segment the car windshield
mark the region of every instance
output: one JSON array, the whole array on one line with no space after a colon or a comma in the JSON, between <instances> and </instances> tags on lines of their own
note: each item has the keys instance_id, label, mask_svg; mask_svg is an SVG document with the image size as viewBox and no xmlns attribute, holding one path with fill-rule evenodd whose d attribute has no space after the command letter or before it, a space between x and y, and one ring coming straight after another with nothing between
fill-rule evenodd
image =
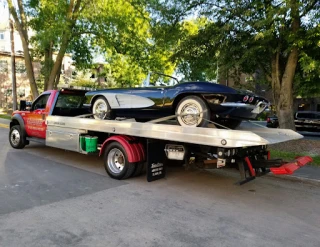
<instances>
[{"instance_id":1,"label":"car windshield","mask_svg":"<svg viewBox=\"0 0 320 247\"><path fill-rule=\"evenodd\" d=\"M178 79L174 77L160 73L154 72L150 72L147 76L145 80L141 83L140 87L156 87L167 86L171 86L175 85L179 83Z\"/></svg>"}]
</instances>

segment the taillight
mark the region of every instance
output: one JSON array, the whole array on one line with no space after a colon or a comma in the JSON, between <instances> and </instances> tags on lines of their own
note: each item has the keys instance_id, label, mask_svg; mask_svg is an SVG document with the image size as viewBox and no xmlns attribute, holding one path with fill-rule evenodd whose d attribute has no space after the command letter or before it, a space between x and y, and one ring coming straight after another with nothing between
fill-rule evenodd
<instances>
[{"instance_id":1,"label":"taillight","mask_svg":"<svg viewBox=\"0 0 320 247\"><path fill-rule=\"evenodd\" d=\"M249 96L247 94L243 99L244 102L247 102L249 98Z\"/></svg>"},{"instance_id":2,"label":"taillight","mask_svg":"<svg viewBox=\"0 0 320 247\"><path fill-rule=\"evenodd\" d=\"M253 95L251 98L250 96L249 102L251 103L254 99Z\"/></svg>"},{"instance_id":3,"label":"taillight","mask_svg":"<svg viewBox=\"0 0 320 247\"><path fill-rule=\"evenodd\" d=\"M270 118L268 116L267 121L268 122L270 122Z\"/></svg>"}]
</instances>

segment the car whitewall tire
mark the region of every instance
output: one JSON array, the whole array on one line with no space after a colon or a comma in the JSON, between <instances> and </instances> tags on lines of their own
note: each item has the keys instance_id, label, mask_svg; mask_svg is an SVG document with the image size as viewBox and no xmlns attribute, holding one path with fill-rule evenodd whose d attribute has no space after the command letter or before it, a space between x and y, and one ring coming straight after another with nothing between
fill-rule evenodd
<instances>
[{"instance_id":1,"label":"car whitewall tire","mask_svg":"<svg viewBox=\"0 0 320 247\"><path fill-rule=\"evenodd\" d=\"M100 96L94 101L92 109L92 112L95 119L105 119L109 117L110 117L110 115L111 109L109 104L107 100L102 96Z\"/></svg>"},{"instance_id":2,"label":"car whitewall tire","mask_svg":"<svg viewBox=\"0 0 320 247\"><path fill-rule=\"evenodd\" d=\"M176 108L176 115L180 115L177 118L178 123L182 126L197 127L205 127L208 125L208 121L206 120L210 120L210 112L206 104L200 97L196 96L187 96L180 101Z\"/></svg>"}]
</instances>

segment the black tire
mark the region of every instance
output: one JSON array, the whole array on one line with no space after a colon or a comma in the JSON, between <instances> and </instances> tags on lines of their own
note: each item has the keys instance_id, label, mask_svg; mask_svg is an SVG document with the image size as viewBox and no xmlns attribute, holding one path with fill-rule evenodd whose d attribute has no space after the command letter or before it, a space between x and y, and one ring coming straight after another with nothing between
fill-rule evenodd
<instances>
[{"instance_id":1,"label":"black tire","mask_svg":"<svg viewBox=\"0 0 320 247\"><path fill-rule=\"evenodd\" d=\"M216 119L212 121L215 122L226 127L230 129L236 129L242 122L242 120L234 119ZM218 125L215 125L216 127L220 129L224 129L224 128Z\"/></svg>"},{"instance_id":2,"label":"black tire","mask_svg":"<svg viewBox=\"0 0 320 247\"><path fill-rule=\"evenodd\" d=\"M119 180L128 178L132 176L136 168L136 164L134 163L130 163L128 160L126 151L120 143L113 141L115 142L112 142L106 147L104 155L104 163L105 169L109 176L115 179Z\"/></svg>"},{"instance_id":3,"label":"black tire","mask_svg":"<svg viewBox=\"0 0 320 247\"><path fill-rule=\"evenodd\" d=\"M145 162L140 162L136 163L136 168L132 176L132 177L136 177L141 175L143 172L145 164Z\"/></svg>"},{"instance_id":4,"label":"black tire","mask_svg":"<svg viewBox=\"0 0 320 247\"><path fill-rule=\"evenodd\" d=\"M196 96L188 96L181 99L176 108L175 113L179 115L185 113L196 113L200 112L200 117L184 116L178 116L177 119L178 123L182 126L199 127L205 127L208 125L208 121L206 120L210 120L210 111L207 105L200 97Z\"/></svg>"},{"instance_id":5,"label":"black tire","mask_svg":"<svg viewBox=\"0 0 320 247\"><path fill-rule=\"evenodd\" d=\"M15 125L11 127L9 133L9 141L11 146L16 149L22 149L26 146L27 142L24 135L23 134L19 125Z\"/></svg>"},{"instance_id":6,"label":"black tire","mask_svg":"<svg viewBox=\"0 0 320 247\"><path fill-rule=\"evenodd\" d=\"M111 108L106 98L102 96L99 96L93 101L92 106L92 112L95 119L99 119L101 120L106 119L110 119L111 117ZM103 111L99 112L98 109L100 105L101 109L104 107L105 109L104 113Z\"/></svg>"}]
</instances>

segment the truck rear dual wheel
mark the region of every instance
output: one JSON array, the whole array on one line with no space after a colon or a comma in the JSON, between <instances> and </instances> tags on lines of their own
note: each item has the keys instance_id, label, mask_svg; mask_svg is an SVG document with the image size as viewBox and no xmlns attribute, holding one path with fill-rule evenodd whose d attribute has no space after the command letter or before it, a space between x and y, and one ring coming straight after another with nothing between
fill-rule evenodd
<instances>
[{"instance_id":1,"label":"truck rear dual wheel","mask_svg":"<svg viewBox=\"0 0 320 247\"><path fill-rule=\"evenodd\" d=\"M136 163L132 163L128 161L128 157L126 151L121 144L115 141L109 144L106 148L104 155L104 163L105 169L109 176L115 179L121 180L124 179L131 177L137 176L141 174L143 170L144 165L143 162Z\"/></svg>"},{"instance_id":2,"label":"truck rear dual wheel","mask_svg":"<svg viewBox=\"0 0 320 247\"><path fill-rule=\"evenodd\" d=\"M21 128L19 125L16 125L12 126L9 132L9 141L11 146L16 149L21 149L25 147L27 143L26 144L26 140L22 133Z\"/></svg>"}]
</instances>

